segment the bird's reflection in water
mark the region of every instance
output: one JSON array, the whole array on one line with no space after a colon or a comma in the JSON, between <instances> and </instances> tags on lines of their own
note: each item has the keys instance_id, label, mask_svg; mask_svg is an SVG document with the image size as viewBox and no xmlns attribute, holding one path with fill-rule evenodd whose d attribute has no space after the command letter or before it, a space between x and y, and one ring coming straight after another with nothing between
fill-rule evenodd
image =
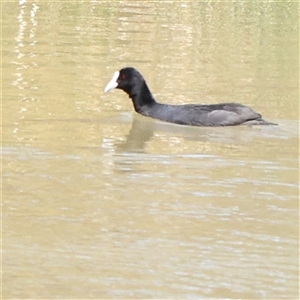
<instances>
[{"instance_id":1,"label":"bird's reflection in water","mask_svg":"<svg viewBox=\"0 0 300 300\"><path fill-rule=\"evenodd\" d=\"M232 145L251 141L255 136L258 137L262 130L270 132L275 130L274 128L260 127L237 126L229 127L198 127L177 125L159 121L149 118L142 117L134 113L131 130L124 141L116 145L115 149L115 153L119 154L126 153L145 153L145 149L148 142L152 140L155 135L158 134L163 135L165 140L176 137L187 141L219 143L226 144L232 144Z\"/></svg>"},{"instance_id":2,"label":"bird's reflection in water","mask_svg":"<svg viewBox=\"0 0 300 300\"><path fill-rule=\"evenodd\" d=\"M277 127L258 126L206 127L183 126L164 122L134 114L132 122L132 126L124 141L114 144L114 164L116 172L127 172L136 174L143 171L147 164L168 165L176 163L181 157L184 161L183 166L191 161L194 163L195 159L208 160L221 158L220 155L230 157L237 151L246 151L249 145L262 138L276 138L280 137L280 132ZM175 145L176 149L168 147L164 149L158 147L166 143L172 144L174 140L178 142ZM150 147L147 146L155 139L160 139L163 143L155 144Z\"/></svg>"}]
</instances>

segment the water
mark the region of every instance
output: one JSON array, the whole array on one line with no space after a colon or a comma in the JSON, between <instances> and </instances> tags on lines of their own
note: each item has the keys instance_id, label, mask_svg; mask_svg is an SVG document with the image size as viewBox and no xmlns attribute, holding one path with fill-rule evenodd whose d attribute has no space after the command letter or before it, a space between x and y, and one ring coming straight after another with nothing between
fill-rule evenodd
<instances>
[{"instance_id":1,"label":"water","mask_svg":"<svg viewBox=\"0 0 300 300\"><path fill-rule=\"evenodd\" d=\"M248 2L226 3L178 1L172 2L129 1L53 2L20 1L15 3L3 2L2 159L2 253L3 284L2 295L4 299L48 298L75 299L129 298L198 299L202 298L295 299L299 297L299 111L298 4L291 2L252 3ZM131 100L120 90L104 94L102 90L114 72L124 66L134 66L141 71L158 101L171 104L237 102L251 106L267 120L279 123L278 127L193 128L164 123L134 114Z\"/></svg>"}]
</instances>

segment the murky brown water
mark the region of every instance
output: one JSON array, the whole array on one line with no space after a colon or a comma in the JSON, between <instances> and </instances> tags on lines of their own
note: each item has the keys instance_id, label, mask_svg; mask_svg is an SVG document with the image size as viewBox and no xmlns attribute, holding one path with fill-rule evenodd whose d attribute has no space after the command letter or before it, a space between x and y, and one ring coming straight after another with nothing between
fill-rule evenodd
<instances>
[{"instance_id":1,"label":"murky brown water","mask_svg":"<svg viewBox=\"0 0 300 300\"><path fill-rule=\"evenodd\" d=\"M294 299L299 297L299 167L299 36L298 4L294 2L268 3L243 2L231 3L205 3L185 1L163 2L140 1L40 2L23 0L15 3L3 3L3 52L2 177L3 181L2 204L2 242L3 299L75 299L130 298L199 299L203 298ZM136 115L129 99L121 90L103 94L103 89L113 72L126 65L138 68L144 75L157 100L166 103L213 103L233 101L251 106L268 120L279 123L279 127L192 128L163 123Z\"/></svg>"}]
</instances>

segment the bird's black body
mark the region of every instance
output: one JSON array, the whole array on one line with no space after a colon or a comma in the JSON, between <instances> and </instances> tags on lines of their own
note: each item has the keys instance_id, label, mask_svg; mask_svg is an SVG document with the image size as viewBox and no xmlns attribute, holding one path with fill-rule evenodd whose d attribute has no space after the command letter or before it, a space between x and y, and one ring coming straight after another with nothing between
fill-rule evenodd
<instances>
[{"instance_id":1,"label":"bird's black body","mask_svg":"<svg viewBox=\"0 0 300 300\"><path fill-rule=\"evenodd\" d=\"M106 87L105 92L115 88L121 89L127 93L132 100L136 112L145 116L176 124L196 126L223 126L246 125L276 125L276 124L268 122L262 119L261 115L257 113L252 109L244 105L236 103L228 103L205 105L197 104L175 105L162 104L155 101L143 77L136 69L127 67L116 72L111 80Z\"/></svg>"}]
</instances>

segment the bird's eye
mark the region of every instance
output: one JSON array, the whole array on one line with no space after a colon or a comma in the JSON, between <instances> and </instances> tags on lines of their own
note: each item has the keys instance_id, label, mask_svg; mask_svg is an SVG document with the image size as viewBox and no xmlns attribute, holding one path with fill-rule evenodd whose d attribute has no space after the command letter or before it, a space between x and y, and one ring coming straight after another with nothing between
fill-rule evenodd
<instances>
[{"instance_id":1,"label":"bird's eye","mask_svg":"<svg viewBox=\"0 0 300 300\"><path fill-rule=\"evenodd\" d=\"M124 74L122 74L121 77L121 79L126 79L126 75Z\"/></svg>"}]
</instances>

